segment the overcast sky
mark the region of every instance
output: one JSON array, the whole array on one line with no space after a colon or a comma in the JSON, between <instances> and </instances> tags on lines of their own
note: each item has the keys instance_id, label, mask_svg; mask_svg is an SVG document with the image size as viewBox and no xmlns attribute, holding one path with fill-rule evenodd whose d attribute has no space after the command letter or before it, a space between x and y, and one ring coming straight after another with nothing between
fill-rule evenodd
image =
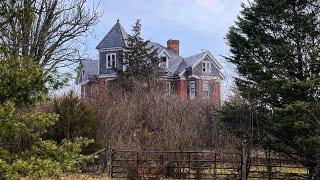
<instances>
[{"instance_id":1,"label":"overcast sky","mask_svg":"<svg viewBox=\"0 0 320 180\"><path fill-rule=\"evenodd\" d=\"M233 25L239 13L242 0L100 0L100 5L99 9L102 14L99 23L95 26L90 34L86 39L88 51L86 57L94 59L98 59L98 53L95 48L116 22L118 18L121 24L128 33L131 33L132 26L137 19L141 19L143 27L142 32L143 38L157 42L166 46L167 39L175 39L180 40L180 52L182 56L187 57L200 52L204 49L211 51L214 56L221 62L224 67L225 76L229 77L225 80L225 86L230 86L232 67L220 56L228 54L228 48L225 37L229 27ZM99 0L89 0L89 6L96 6Z\"/></svg>"},{"instance_id":2,"label":"overcast sky","mask_svg":"<svg viewBox=\"0 0 320 180\"><path fill-rule=\"evenodd\" d=\"M98 53L95 49L96 45L102 40L118 19L128 33L130 33L133 25L137 19L141 19L143 27L142 31L143 37L165 45L168 39L178 39L181 43L181 56L189 56L199 52L203 49L209 49L218 59L218 56L227 53L228 48L224 39L229 27L234 24L234 21L239 13L241 0L100 0L100 10L102 14L99 24L95 26L91 34L88 38L90 54L93 58L97 58ZM98 0L93 0L97 2Z\"/></svg>"}]
</instances>

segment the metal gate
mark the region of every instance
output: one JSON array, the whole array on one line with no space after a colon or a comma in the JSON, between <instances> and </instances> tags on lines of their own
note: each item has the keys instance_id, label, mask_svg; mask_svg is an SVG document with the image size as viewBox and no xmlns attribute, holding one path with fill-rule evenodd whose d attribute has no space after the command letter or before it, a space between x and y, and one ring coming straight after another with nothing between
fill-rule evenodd
<instances>
[{"instance_id":1,"label":"metal gate","mask_svg":"<svg viewBox=\"0 0 320 180\"><path fill-rule=\"evenodd\" d=\"M120 179L124 178L125 179L240 179L241 163L241 154L237 153L219 152L189 152L167 151L116 151L114 150L110 152L109 173L111 178ZM275 179L303 179L307 178L308 172L306 168L292 161L282 158L266 158L255 156L250 157L251 165L249 176L249 179L266 179L270 178Z\"/></svg>"}]
</instances>

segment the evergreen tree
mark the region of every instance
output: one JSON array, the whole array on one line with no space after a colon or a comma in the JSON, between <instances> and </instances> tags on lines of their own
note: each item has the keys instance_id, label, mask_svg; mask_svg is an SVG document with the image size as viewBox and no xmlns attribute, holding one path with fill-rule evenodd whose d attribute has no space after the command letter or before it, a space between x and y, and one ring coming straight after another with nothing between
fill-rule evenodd
<instances>
[{"instance_id":1,"label":"evergreen tree","mask_svg":"<svg viewBox=\"0 0 320 180\"><path fill-rule=\"evenodd\" d=\"M157 49L150 45L150 41L144 41L141 37L141 30L142 26L139 19L137 21L133 27L133 33L132 35L128 35L127 42L124 53L124 64L126 68L124 72L124 74L128 77L134 77L138 79L150 78L150 77L155 75L158 65Z\"/></svg>"},{"instance_id":2,"label":"evergreen tree","mask_svg":"<svg viewBox=\"0 0 320 180\"><path fill-rule=\"evenodd\" d=\"M33 61L27 58L22 61L20 59L10 58L10 59L0 59L0 152L0 179L18 179L28 175L30 178L39 179L43 177L57 176L62 172L70 172L79 170L81 164L87 156L82 156L82 147L88 146L92 142L85 138L75 138L73 141L69 140L62 140L60 144L52 140L43 140L42 137L58 120L58 115L53 113L47 113L39 112L35 105L42 96L48 92L44 86L43 79L43 72L41 67Z\"/></svg>"},{"instance_id":3,"label":"evergreen tree","mask_svg":"<svg viewBox=\"0 0 320 180\"><path fill-rule=\"evenodd\" d=\"M272 141L273 141L272 149L276 151L285 153L310 168L311 178L318 180L320 164L320 113L319 101L320 85L320 0L255 0L247 6L243 5L243 9L240 16L237 21L235 26L231 28L227 36L231 49L231 55L226 58L236 65L241 77L236 80L236 84L241 92L243 97L257 105L259 109L263 108L268 112L268 118L263 120L264 128L269 135L273 135Z\"/></svg>"}]
</instances>

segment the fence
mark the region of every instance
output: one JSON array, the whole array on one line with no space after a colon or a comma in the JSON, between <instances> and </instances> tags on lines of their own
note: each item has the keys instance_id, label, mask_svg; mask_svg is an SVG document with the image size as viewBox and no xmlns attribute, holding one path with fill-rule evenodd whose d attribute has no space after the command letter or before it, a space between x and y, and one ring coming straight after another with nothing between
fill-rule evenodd
<instances>
[{"instance_id":1,"label":"fence","mask_svg":"<svg viewBox=\"0 0 320 180\"><path fill-rule=\"evenodd\" d=\"M149 179L214 179L240 179L241 169L243 163L241 154L237 153L215 152L198 152L150 151L113 151L110 152L109 167L109 171L110 177L118 179L126 178ZM306 179L308 175L307 169L297 163L284 158L268 158L257 156L250 157L251 164L248 179Z\"/></svg>"}]
</instances>

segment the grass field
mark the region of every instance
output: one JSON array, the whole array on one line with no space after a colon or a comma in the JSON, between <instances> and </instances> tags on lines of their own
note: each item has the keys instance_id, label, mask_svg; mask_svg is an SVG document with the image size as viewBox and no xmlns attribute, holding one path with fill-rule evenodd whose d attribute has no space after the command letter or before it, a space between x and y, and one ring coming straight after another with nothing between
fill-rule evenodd
<instances>
[{"instance_id":1,"label":"grass field","mask_svg":"<svg viewBox=\"0 0 320 180\"><path fill-rule=\"evenodd\" d=\"M61 174L63 175L59 176L59 179L64 180L111 180L108 176L104 175L85 174ZM55 180L58 178L43 178L41 179L50 180ZM22 178L22 180L33 180L33 178Z\"/></svg>"},{"instance_id":2,"label":"grass field","mask_svg":"<svg viewBox=\"0 0 320 180\"><path fill-rule=\"evenodd\" d=\"M105 180L109 180L108 176L104 175L98 175L82 174L64 174L59 177L63 180L103 180L101 179Z\"/></svg>"}]
</instances>

